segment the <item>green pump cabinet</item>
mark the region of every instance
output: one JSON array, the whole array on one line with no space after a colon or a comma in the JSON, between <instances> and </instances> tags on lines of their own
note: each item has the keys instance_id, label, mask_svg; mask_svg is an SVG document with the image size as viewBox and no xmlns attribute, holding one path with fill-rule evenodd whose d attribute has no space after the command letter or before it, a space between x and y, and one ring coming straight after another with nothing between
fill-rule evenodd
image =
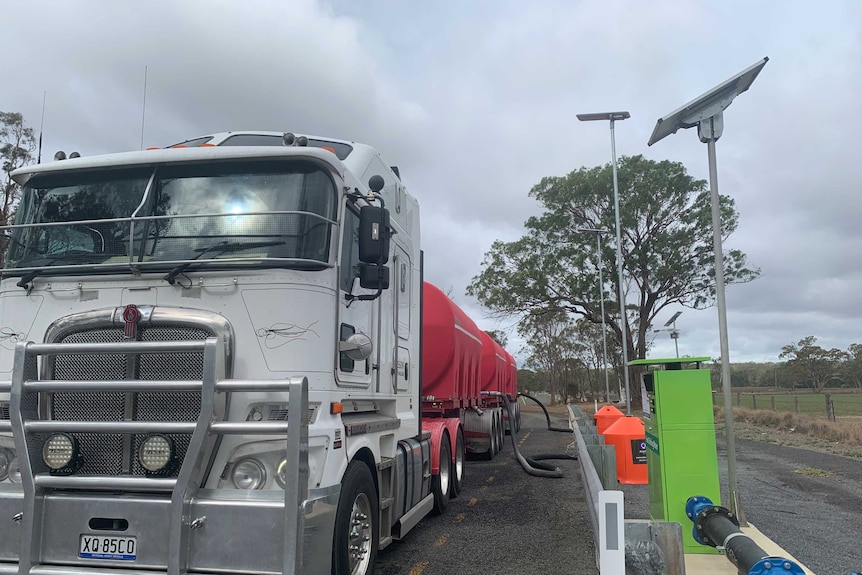
<instances>
[{"instance_id":1,"label":"green pump cabinet","mask_svg":"<svg viewBox=\"0 0 862 575\"><path fill-rule=\"evenodd\" d=\"M685 508L688 498L697 495L705 495L713 501L720 501L720 493L710 374L709 370L701 368L702 362L709 361L708 357L690 358L646 359L629 362L629 366L643 366L646 370L641 377L641 388L647 448L650 511L651 519L678 522L682 525L684 553L717 553L714 548L702 545L694 540L691 533L691 520L687 518Z\"/></svg>"}]
</instances>

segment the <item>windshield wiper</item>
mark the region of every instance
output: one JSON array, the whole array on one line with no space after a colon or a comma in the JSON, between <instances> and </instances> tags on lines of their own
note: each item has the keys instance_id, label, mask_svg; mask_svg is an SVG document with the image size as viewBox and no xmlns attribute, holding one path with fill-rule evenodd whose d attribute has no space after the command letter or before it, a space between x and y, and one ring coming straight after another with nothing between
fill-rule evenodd
<instances>
[{"instance_id":1,"label":"windshield wiper","mask_svg":"<svg viewBox=\"0 0 862 575\"><path fill-rule=\"evenodd\" d=\"M34 265L45 266L40 269L37 269L24 274L16 285L25 289L29 289L31 281L38 276L48 272L53 264L63 261L70 261L76 263L98 263L96 262L86 262L83 260L103 258L105 254L75 250L71 250L51 257L44 257L28 261L23 259L28 265L19 267L33 267ZM6 273L15 269L6 269Z\"/></svg>"},{"instance_id":2,"label":"windshield wiper","mask_svg":"<svg viewBox=\"0 0 862 575\"><path fill-rule=\"evenodd\" d=\"M223 241L203 248L193 250L200 253L191 259L196 260L208 253L214 252L218 254L244 250L249 249L284 245L285 241L277 241L245 242L247 243ZM173 286L176 281L176 277L190 267L194 263L193 261L180 264L172 269L165 275L163 279Z\"/></svg>"}]
</instances>

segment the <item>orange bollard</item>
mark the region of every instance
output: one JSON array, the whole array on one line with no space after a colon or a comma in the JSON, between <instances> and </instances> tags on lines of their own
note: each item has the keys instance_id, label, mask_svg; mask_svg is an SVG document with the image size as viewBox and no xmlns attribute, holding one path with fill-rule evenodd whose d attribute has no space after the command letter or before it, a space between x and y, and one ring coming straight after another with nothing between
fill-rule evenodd
<instances>
[{"instance_id":1,"label":"orange bollard","mask_svg":"<svg viewBox=\"0 0 862 575\"><path fill-rule=\"evenodd\" d=\"M617 473L618 481L622 484L648 484L648 475L646 459L645 426L641 419L631 416L625 416L619 419L604 431L606 445L615 445Z\"/></svg>"},{"instance_id":2,"label":"orange bollard","mask_svg":"<svg viewBox=\"0 0 862 575\"><path fill-rule=\"evenodd\" d=\"M626 416L625 414L615 407L608 405L598 410L593 416L595 421L598 433L603 434L608 427L609 427L619 419Z\"/></svg>"}]
</instances>

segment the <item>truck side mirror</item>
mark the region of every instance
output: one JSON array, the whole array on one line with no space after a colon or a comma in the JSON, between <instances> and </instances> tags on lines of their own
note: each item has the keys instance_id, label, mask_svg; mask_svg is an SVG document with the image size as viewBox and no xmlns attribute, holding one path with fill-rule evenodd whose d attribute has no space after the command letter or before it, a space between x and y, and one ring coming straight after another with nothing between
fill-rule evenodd
<instances>
[{"instance_id":1,"label":"truck side mirror","mask_svg":"<svg viewBox=\"0 0 862 575\"><path fill-rule=\"evenodd\" d=\"M389 211L385 208L373 206L363 206L360 210L359 237L359 258L361 262L381 265L387 263L389 258L389 247L391 232Z\"/></svg>"},{"instance_id":2,"label":"truck side mirror","mask_svg":"<svg viewBox=\"0 0 862 575\"><path fill-rule=\"evenodd\" d=\"M359 272L360 286L365 289L369 289L384 290L389 288L390 276L390 270L388 266L368 263L363 263L359 265Z\"/></svg>"}]
</instances>

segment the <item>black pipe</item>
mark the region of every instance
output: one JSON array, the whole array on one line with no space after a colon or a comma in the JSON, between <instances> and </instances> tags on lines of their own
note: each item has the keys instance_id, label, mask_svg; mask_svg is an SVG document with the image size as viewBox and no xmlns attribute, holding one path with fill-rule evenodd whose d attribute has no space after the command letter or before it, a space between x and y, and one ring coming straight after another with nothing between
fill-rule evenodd
<instances>
[{"instance_id":1,"label":"black pipe","mask_svg":"<svg viewBox=\"0 0 862 575\"><path fill-rule=\"evenodd\" d=\"M559 467L544 463L538 459L578 459L574 456L566 454L545 454L531 458L522 454L517 443L517 434L514 430L514 426L511 426L510 434L510 438L515 455L521 466L528 474L539 477L554 478L563 478L563 472ZM496 396L502 398L509 417L509 422L514 422L514 414L510 402L505 394L498 392L483 392L483 394Z\"/></svg>"},{"instance_id":2,"label":"black pipe","mask_svg":"<svg viewBox=\"0 0 862 575\"><path fill-rule=\"evenodd\" d=\"M544 413L546 418L548 430L558 432L572 433L572 429L568 428L564 428L552 427L549 413L544 405L541 401L534 397L528 394L519 392L518 395L532 400L540 406Z\"/></svg>"},{"instance_id":3,"label":"black pipe","mask_svg":"<svg viewBox=\"0 0 862 575\"><path fill-rule=\"evenodd\" d=\"M779 557L771 557L751 539L740 530L738 520L731 511L723 507L714 505L708 497L690 497L686 504L686 514L694 522L693 535L694 539L704 545L712 546L724 551L728 559L737 567L740 574L757 575L773 572L773 567L780 569L780 573L788 575L804 575L803 571L795 562Z\"/></svg>"}]
</instances>

